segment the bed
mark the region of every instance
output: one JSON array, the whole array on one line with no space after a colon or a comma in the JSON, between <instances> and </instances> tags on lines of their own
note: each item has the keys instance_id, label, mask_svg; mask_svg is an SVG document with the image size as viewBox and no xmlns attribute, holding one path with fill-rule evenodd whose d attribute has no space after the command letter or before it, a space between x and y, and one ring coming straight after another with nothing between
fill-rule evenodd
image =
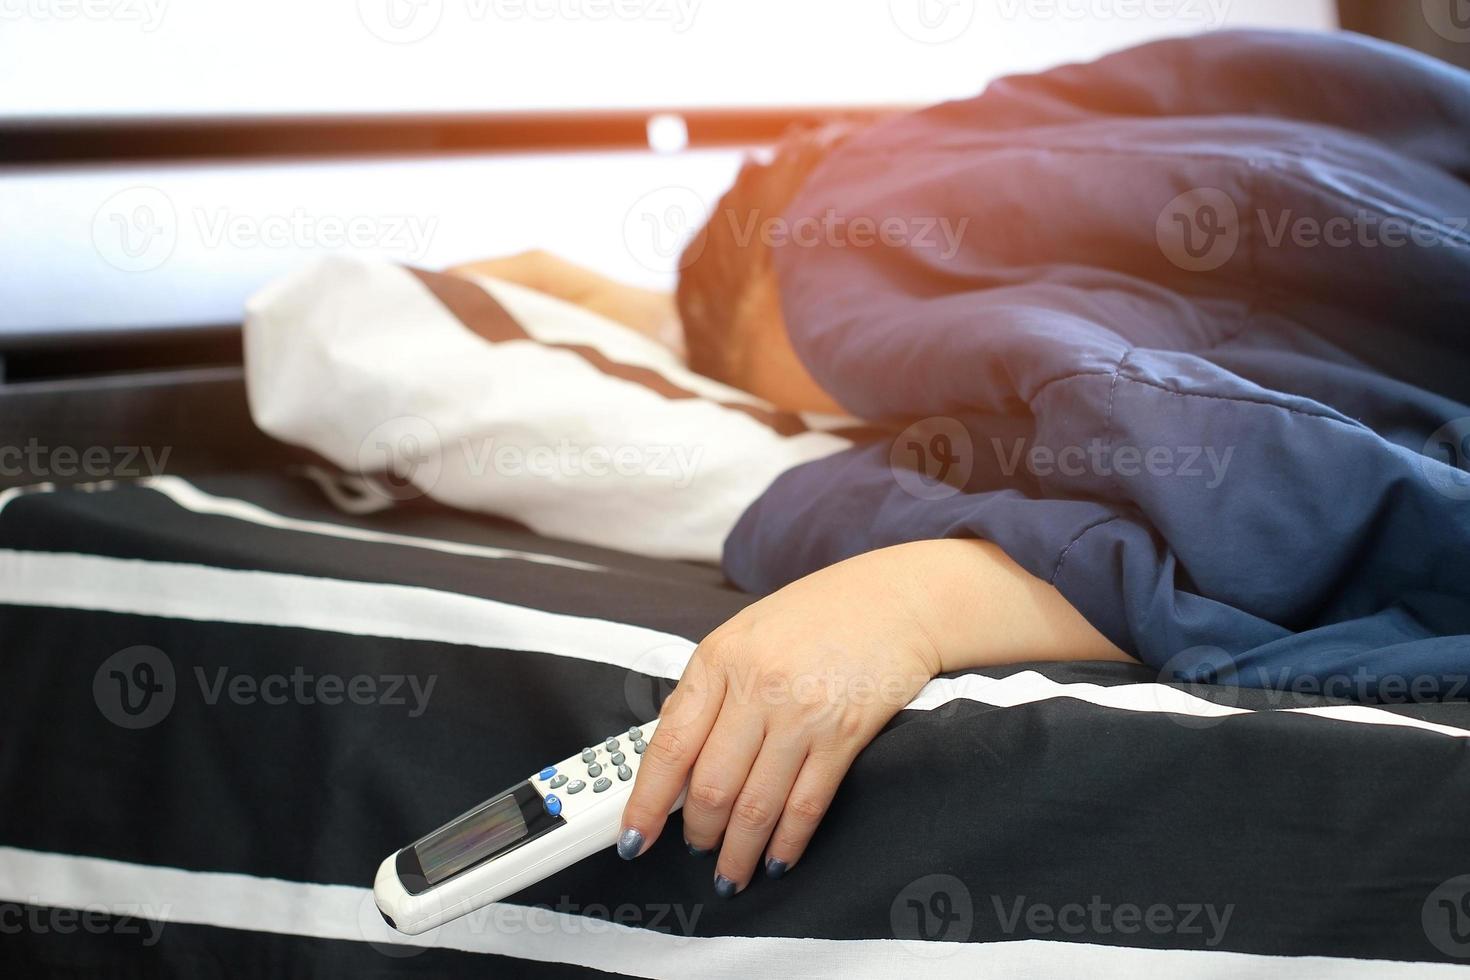
<instances>
[{"instance_id":1,"label":"bed","mask_svg":"<svg viewBox=\"0 0 1470 980\"><path fill-rule=\"evenodd\" d=\"M413 940L388 930L370 901L370 878L383 856L554 758L653 715L695 640L747 602L711 568L565 543L421 498L376 510L355 504L351 481L323 467L299 462L230 472L9 489L0 500L0 928L0 958L9 976L434 976L855 977L996 975L1389 977L1447 974L1470 960L1470 858L1463 831L1470 800L1470 704L1346 704L1341 698L1161 683L1155 671L1119 665L1033 665L940 679L860 756L804 860L780 883L762 880L729 902L712 894L713 863L684 851L677 817L644 858L627 865L609 850L489 909Z\"/></svg>"}]
</instances>

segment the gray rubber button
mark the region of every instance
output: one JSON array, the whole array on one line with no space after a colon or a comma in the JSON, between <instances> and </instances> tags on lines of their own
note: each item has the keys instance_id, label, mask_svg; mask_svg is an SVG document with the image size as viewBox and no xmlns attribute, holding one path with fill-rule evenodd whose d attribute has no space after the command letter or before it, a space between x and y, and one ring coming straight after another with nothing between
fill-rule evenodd
<instances>
[{"instance_id":1,"label":"gray rubber button","mask_svg":"<svg viewBox=\"0 0 1470 980\"><path fill-rule=\"evenodd\" d=\"M615 738L609 738L603 747L609 752L616 752L619 747L619 741Z\"/></svg>"},{"instance_id":2,"label":"gray rubber button","mask_svg":"<svg viewBox=\"0 0 1470 980\"><path fill-rule=\"evenodd\" d=\"M642 739L635 740L634 747L635 753L642 755L647 747L647 743Z\"/></svg>"},{"instance_id":3,"label":"gray rubber button","mask_svg":"<svg viewBox=\"0 0 1470 980\"><path fill-rule=\"evenodd\" d=\"M597 777L601 775L602 771L602 765L594 763L587 767L587 773L589 777Z\"/></svg>"},{"instance_id":4,"label":"gray rubber button","mask_svg":"<svg viewBox=\"0 0 1470 980\"><path fill-rule=\"evenodd\" d=\"M625 761L625 755L621 752L616 752L610 758L610 763L615 766L622 766Z\"/></svg>"},{"instance_id":5,"label":"gray rubber button","mask_svg":"<svg viewBox=\"0 0 1470 980\"><path fill-rule=\"evenodd\" d=\"M594 750L590 748L585 748L581 755L581 761L585 763L592 763L595 759L595 754Z\"/></svg>"},{"instance_id":6,"label":"gray rubber button","mask_svg":"<svg viewBox=\"0 0 1470 980\"><path fill-rule=\"evenodd\" d=\"M628 738L636 741L641 739L643 734L640 728L634 726L629 729L627 733Z\"/></svg>"},{"instance_id":7,"label":"gray rubber button","mask_svg":"<svg viewBox=\"0 0 1470 980\"><path fill-rule=\"evenodd\" d=\"M618 766L617 775L621 781L626 781L632 778L633 774L631 768L625 765Z\"/></svg>"},{"instance_id":8,"label":"gray rubber button","mask_svg":"<svg viewBox=\"0 0 1470 980\"><path fill-rule=\"evenodd\" d=\"M605 791L610 788L611 782L607 777L597 779L593 786L593 791L596 793L600 793Z\"/></svg>"},{"instance_id":9,"label":"gray rubber button","mask_svg":"<svg viewBox=\"0 0 1470 980\"><path fill-rule=\"evenodd\" d=\"M581 780L574 780L569 783L566 790L568 794L575 794L584 789L586 784Z\"/></svg>"},{"instance_id":10,"label":"gray rubber button","mask_svg":"<svg viewBox=\"0 0 1470 980\"><path fill-rule=\"evenodd\" d=\"M557 789L568 783L568 778L564 775L557 775L550 783L549 785L551 789Z\"/></svg>"}]
</instances>

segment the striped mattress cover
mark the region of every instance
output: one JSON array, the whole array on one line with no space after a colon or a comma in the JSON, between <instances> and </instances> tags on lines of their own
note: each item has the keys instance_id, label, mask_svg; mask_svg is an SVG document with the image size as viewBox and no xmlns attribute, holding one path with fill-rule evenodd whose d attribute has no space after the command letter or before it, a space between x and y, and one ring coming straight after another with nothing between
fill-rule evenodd
<instances>
[{"instance_id":1,"label":"striped mattress cover","mask_svg":"<svg viewBox=\"0 0 1470 980\"><path fill-rule=\"evenodd\" d=\"M1349 705L1334 697L1172 686L1146 670L1118 665L1038 665L936 679L859 758L802 864L780 882L761 881L729 902L712 895L712 864L684 852L677 819L643 859L627 865L609 851L417 941L391 934L374 911L368 886L379 859L438 823L600 735L652 717L697 639L746 602L711 569L556 541L420 499L356 517L331 504L317 482L297 474L246 474L7 492L0 496L0 965L3 976L402 976L885 977L1064 976L1395 977L1460 973L1470 960L1470 704Z\"/></svg>"}]
</instances>

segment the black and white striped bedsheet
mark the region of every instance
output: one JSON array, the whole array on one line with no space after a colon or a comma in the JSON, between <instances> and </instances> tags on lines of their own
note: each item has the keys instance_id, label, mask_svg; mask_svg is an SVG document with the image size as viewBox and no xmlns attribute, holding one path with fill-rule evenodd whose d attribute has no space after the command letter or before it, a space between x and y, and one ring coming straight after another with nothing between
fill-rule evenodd
<instances>
[{"instance_id":1,"label":"black and white striped bedsheet","mask_svg":"<svg viewBox=\"0 0 1470 980\"><path fill-rule=\"evenodd\" d=\"M591 739L651 716L698 637L745 603L709 570L559 543L422 502L356 518L333 509L308 480L244 476L4 494L0 503L0 969L10 976L794 976L993 975L1390 977L1447 974L1470 962L1470 754L1470 705L1345 706L1317 698L1160 686L1145 670L1114 665L1019 668L937 680L860 757L805 859L781 882L760 881L731 901L713 897L710 864L683 851L677 818L647 855L628 865L609 851L416 943L390 934L371 906L369 881L381 857L450 816Z\"/></svg>"}]
</instances>

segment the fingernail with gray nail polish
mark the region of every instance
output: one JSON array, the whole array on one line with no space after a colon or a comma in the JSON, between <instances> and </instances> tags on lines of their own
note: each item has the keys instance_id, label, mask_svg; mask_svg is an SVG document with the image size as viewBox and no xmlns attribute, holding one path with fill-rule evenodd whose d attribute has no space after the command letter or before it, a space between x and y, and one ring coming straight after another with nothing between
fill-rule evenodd
<instances>
[{"instance_id":1,"label":"fingernail with gray nail polish","mask_svg":"<svg viewBox=\"0 0 1470 980\"><path fill-rule=\"evenodd\" d=\"M704 849L698 848L686 841L685 844L689 854L697 858L702 858L707 857L712 853L712 849Z\"/></svg>"},{"instance_id":2,"label":"fingernail with gray nail polish","mask_svg":"<svg viewBox=\"0 0 1470 980\"><path fill-rule=\"evenodd\" d=\"M720 897L726 899L733 897L736 893L737 887L735 882L722 874L717 874L714 880L714 889L716 894Z\"/></svg>"},{"instance_id":3,"label":"fingernail with gray nail polish","mask_svg":"<svg viewBox=\"0 0 1470 980\"><path fill-rule=\"evenodd\" d=\"M766 875L771 879L775 880L782 878L788 869L787 862L774 858L769 858L766 864Z\"/></svg>"},{"instance_id":4,"label":"fingernail with gray nail polish","mask_svg":"<svg viewBox=\"0 0 1470 980\"><path fill-rule=\"evenodd\" d=\"M619 856L625 860L631 860L637 857L642 850L644 838L641 832L631 827L623 830L617 840L616 848Z\"/></svg>"}]
</instances>

